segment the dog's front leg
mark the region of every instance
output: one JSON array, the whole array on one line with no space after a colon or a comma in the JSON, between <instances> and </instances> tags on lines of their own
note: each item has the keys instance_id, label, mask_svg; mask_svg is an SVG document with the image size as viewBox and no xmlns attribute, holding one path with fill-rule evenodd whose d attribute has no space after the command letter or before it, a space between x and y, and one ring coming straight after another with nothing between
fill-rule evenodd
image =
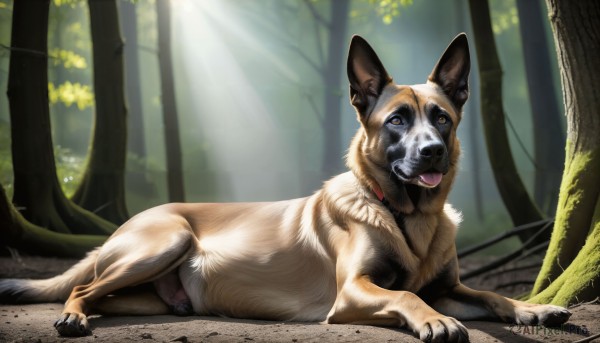
<instances>
[{"instance_id":1,"label":"dog's front leg","mask_svg":"<svg viewBox=\"0 0 600 343\"><path fill-rule=\"evenodd\" d=\"M334 305L327 318L327 323L348 323L374 325L401 326L407 326L424 341L430 342L468 342L468 333L465 327L455 319L442 315L429 306L415 294L407 291L393 291L382 288L372 283L366 275L346 282L339 292Z\"/></svg>"},{"instance_id":2,"label":"dog's front leg","mask_svg":"<svg viewBox=\"0 0 600 343\"><path fill-rule=\"evenodd\" d=\"M490 319L500 320L509 323L513 323L525 325L534 325L557 326L566 322L572 313L562 307L551 305L545 305L531 304L524 302L507 298L492 292L484 291L477 291L469 288L459 283L455 286L446 294L433 302L433 308L444 314L455 317L460 320L467 320Z\"/></svg>"}]
</instances>

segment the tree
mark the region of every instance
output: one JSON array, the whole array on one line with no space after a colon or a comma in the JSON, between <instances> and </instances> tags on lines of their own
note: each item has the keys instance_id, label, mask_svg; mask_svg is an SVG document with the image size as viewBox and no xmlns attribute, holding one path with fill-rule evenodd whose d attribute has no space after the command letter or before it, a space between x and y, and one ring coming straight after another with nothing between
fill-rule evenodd
<instances>
[{"instance_id":1,"label":"tree","mask_svg":"<svg viewBox=\"0 0 600 343\"><path fill-rule=\"evenodd\" d=\"M151 195L155 190L155 186L147 179L145 171L147 166L145 162L147 157L145 139L144 121L140 80L139 65L138 21L136 10L137 6L130 0L119 0L119 5L120 21L125 39L125 44L124 51L126 96L128 112L128 150L132 157L128 162L135 162L134 168L131 167L127 175L126 181L130 189L145 195Z\"/></svg>"},{"instance_id":2,"label":"tree","mask_svg":"<svg viewBox=\"0 0 600 343\"><path fill-rule=\"evenodd\" d=\"M182 202L185 198L183 172L178 117L175 94L175 88L173 76L173 69L171 57L171 26L170 1L156 1L156 7L158 26L158 43L161 84L161 101L163 109L163 114L167 160L167 183L170 202Z\"/></svg>"},{"instance_id":3,"label":"tree","mask_svg":"<svg viewBox=\"0 0 600 343\"><path fill-rule=\"evenodd\" d=\"M345 0L319 1L304 0L301 6L293 7L284 2L277 2L287 15L279 15L277 19L281 22L281 27L285 27L284 22L290 19L290 16L297 18L302 6L307 9L314 23L314 49L316 53L312 55L305 49L294 43L289 43L300 40L299 37L284 37L284 44L297 53L320 79L324 86L317 96L323 95L323 101L322 106L317 105L312 94L306 94L307 99L318 120L323 133L323 153L320 174L318 178L318 183L343 170L343 152L341 136L341 101L345 93L341 85L346 47L349 10L350 2ZM307 180L302 187L307 191L312 191L315 186L315 180ZM324 16L320 5L329 5L329 16ZM289 35L291 36L299 31L295 31ZM323 49L324 43L327 48Z\"/></svg>"},{"instance_id":4,"label":"tree","mask_svg":"<svg viewBox=\"0 0 600 343\"><path fill-rule=\"evenodd\" d=\"M325 87L325 99L323 120L324 140L325 140L322 167L326 178L340 172L342 164L341 120L341 105L340 101L343 95L340 91L340 86L342 71L341 67L346 51L345 47L347 26L349 7L349 1L343 0L331 0L330 7L331 18L329 23L321 23L327 26L330 32L327 47L327 60L322 74ZM319 40L318 44L322 44Z\"/></svg>"},{"instance_id":5,"label":"tree","mask_svg":"<svg viewBox=\"0 0 600 343\"><path fill-rule=\"evenodd\" d=\"M129 150L139 158L146 158L146 151L144 127L144 120L142 110L142 99L140 83L138 47L137 18L136 5L128 0L119 0L120 19L121 25L125 39L124 55L125 61L125 78L130 132L136 133L128 136L128 142Z\"/></svg>"},{"instance_id":6,"label":"tree","mask_svg":"<svg viewBox=\"0 0 600 343\"><path fill-rule=\"evenodd\" d=\"M67 199L61 189L57 177L50 124L48 98L48 69L47 40L49 5L49 0L28 2L14 1L11 40L11 50L7 94L9 102L11 125L11 143L14 177L14 191L13 202L27 220L34 224L61 233L97 234L105 235L112 233L115 229L114 225L77 206Z\"/></svg>"},{"instance_id":7,"label":"tree","mask_svg":"<svg viewBox=\"0 0 600 343\"><path fill-rule=\"evenodd\" d=\"M489 5L487 0L469 0L470 15L473 27L481 87L481 113L484 129L488 154L493 171L497 187L512 220L515 226L542 220L542 215L530 197L518 173L512 156L505 124L505 118L502 100L502 70L496 47L491 23ZM524 231L518 236L524 241L532 235L529 231Z\"/></svg>"},{"instance_id":8,"label":"tree","mask_svg":"<svg viewBox=\"0 0 600 343\"><path fill-rule=\"evenodd\" d=\"M552 214L556 208L560 178L560 172L564 164L564 150L561 145L564 140L564 135L561 126L560 110L556 96L549 51L546 39L540 0L517 0L520 33L522 42L529 97L532 109L534 149L536 165L534 193L534 198L538 206L546 213Z\"/></svg>"},{"instance_id":9,"label":"tree","mask_svg":"<svg viewBox=\"0 0 600 343\"><path fill-rule=\"evenodd\" d=\"M78 258L82 257L94 248L100 246L106 240L108 236L96 235L77 235L54 232L28 222L14 207L8 200L5 193L4 188L0 184L0 219L2 234L4 240L2 244L8 247L17 249L22 252L25 252L37 255Z\"/></svg>"},{"instance_id":10,"label":"tree","mask_svg":"<svg viewBox=\"0 0 600 343\"><path fill-rule=\"evenodd\" d=\"M565 305L595 299L600 293L600 172L600 78L600 58L600 5L595 1L546 0L557 50L567 121L566 160L561 184L555 224L550 243L543 265L533 288L531 302Z\"/></svg>"},{"instance_id":11,"label":"tree","mask_svg":"<svg viewBox=\"0 0 600 343\"><path fill-rule=\"evenodd\" d=\"M124 89L123 52L124 43L120 33L116 0L88 0L93 48L94 84L96 111L94 129L87 167L81 183L72 198L76 203L85 208L116 224L123 224L129 217L126 207L124 178L126 157L127 125L127 110L125 104Z\"/></svg>"}]
</instances>

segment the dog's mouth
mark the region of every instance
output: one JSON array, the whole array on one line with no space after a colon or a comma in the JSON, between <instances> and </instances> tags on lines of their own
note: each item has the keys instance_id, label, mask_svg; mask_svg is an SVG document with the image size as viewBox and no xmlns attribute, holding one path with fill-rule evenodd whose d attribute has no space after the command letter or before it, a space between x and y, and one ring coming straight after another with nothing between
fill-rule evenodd
<instances>
[{"instance_id":1,"label":"dog's mouth","mask_svg":"<svg viewBox=\"0 0 600 343\"><path fill-rule=\"evenodd\" d=\"M394 173L402 182L414 184L426 188L434 188L438 186L441 182L443 178L443 173L433 169L424 172L413 176L409 176L401 170L400 166L394 166L393 169Z\"/></svg>"},{"instance_id":2,"label":"dog's mouth","mask_svg":"<svg viewBox=\"0 0 600 343\"><path fill-rule=\"evenodd\" d=\"M443 175L441 172L427 172L417 176L417 181L419 185L428 188L432 188L436 187L441 183Z\"/></svg>"}]
</instances>

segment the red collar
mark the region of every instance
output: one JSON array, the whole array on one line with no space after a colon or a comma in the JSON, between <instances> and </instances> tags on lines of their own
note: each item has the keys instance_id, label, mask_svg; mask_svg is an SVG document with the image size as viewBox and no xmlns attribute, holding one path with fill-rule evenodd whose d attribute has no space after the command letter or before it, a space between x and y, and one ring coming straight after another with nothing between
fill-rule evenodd
<instances>
[{"instance_id":1,"label":"red collar","mask_svg":"<svg viewBox=\"0 0 600 343\"><path fill-rule=\"evenodd\" d=\"M373 186L372 190L375 194L379 200L379 201L383 201L385 197L384 198L384 194L380 186L376 183L375 182L374 188Z\"/></svg>"}]
</instances>

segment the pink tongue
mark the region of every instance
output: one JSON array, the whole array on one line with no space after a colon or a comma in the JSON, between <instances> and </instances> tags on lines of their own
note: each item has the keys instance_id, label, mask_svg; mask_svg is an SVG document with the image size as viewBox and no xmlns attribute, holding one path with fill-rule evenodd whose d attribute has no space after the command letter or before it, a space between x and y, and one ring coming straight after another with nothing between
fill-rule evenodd
<instances>
[{"instance_id":1,"label":"pink tongue","mask_svg":"<svg viewBox=\"0 0 600 343\"><path fill-rule=\"evenodd\" d=\"M430 186L436 186L441 182L442 178L442 173L426 173L419 175L420 180Z\"/></svg>"}]
</instances>

